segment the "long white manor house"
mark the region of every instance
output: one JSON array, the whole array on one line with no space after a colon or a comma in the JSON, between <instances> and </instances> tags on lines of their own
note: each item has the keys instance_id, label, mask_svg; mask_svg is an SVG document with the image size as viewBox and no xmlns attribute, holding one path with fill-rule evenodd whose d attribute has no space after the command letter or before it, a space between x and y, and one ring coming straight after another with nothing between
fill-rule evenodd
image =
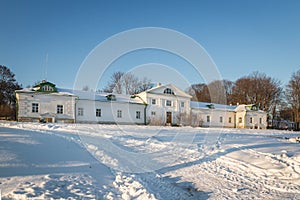
<instances>
[{"instance_id":1,"label":"long white manor house","mask_svg":"<svg viewBox=\"0 0 300 200\"><path fill-rule=\"evenodd\" d=\"M267 119L267 115L264 111L258 110L257 105L240 105L232 106L201 102L191 101L191 96L172 84L164 85L159 84L155 87L135 95L127 95L104 93L97 93L58 88L51 82L43 81L37 86L16 91L17 107L17 120L29 122L76 123L106 123L129 124L177 125L188 125L206 127L254 128L262 129L266 128Z\"/></svg>"}]
</instances>

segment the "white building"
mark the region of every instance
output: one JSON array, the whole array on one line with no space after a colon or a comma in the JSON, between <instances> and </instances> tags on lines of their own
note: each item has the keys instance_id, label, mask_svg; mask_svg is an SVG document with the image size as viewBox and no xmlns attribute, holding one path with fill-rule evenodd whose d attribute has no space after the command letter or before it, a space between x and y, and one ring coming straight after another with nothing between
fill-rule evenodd
<instances>
[{"instance_id":1,"label":"white building","mask_svg":"<svg viewBox=\"0 0 300 200\"><path fill-rule=\"evenodd\" d=\"M76 109L76 123L106 123L129 124L146 124L144 112L145 114L146 104L139 98L134 96L117 94L109 94L105 93L97 94L89 92L84 92L74 91L75 94L78 98L75 105Z\"/></svg>"},{"instance_id":2,"label":"white building","mask_svg":"<svg viewBox=\"0 0 300 200\"><path fill-rule=\"evenodd\" d=\"M223 127L234 128L236 123L235 117L236 115L236 106L232 106L216 104L201 102L196 102L192 101L191 103L192 115L196 116L200 125L200 126L207 127Z\"/></svg>"},{"instance_id":3,"label":"white building","mask_svg":"<svg viewBox=\"0 0 300 200\"><path fill-rule=\"evenodd\" d=\"M16 90L17 110L17 117L18 121L33 121L37 122L43 120L47 122L64 122L75 123L75 102L77 97L74 94L66 92L58 92L54 84L44 81L39 85L33 88L26 88L22 90Z\"/></svg>"},{"instance_id":4,"label":"white building","mask_svg":"<svg viewBox=\"0 0 300 200\"><path fill-rule=\"evenodd\" d=\"M243 128L264 129L267 127L267 115L264 111L258 110L256 105L253 104L249 105L241 104L243 105L232 106L208 103L200 102L191 102L192 115L196 115L199 120L200 120L201 126L208 127L212 126L213 127Z\"/></svg>"},{"instance_id":5,"label":"white building","mask_svg":"<svg viewBox=\"0 0 300 200\"><path fill-rule=\"evenodd\" d=\"M164 85L163 86L159 84L158 86L138 94L137 95L148 105L146 113L147 118L147 122L155 121L154 124L176 124L180 123L180 117L184 115L190 115L191 110L190 105L190 100L192 97L173 85L172 84Z\"/></svg>"},{"instance_id":6,"label":"white building","mask_svg":"<svg viewBox=\"0 0 300 200\"><path fill-rule=\"evenodd\" d=\"M145 124L145 111L146 105L140 98L127 95L96 93L57 88L52 83L44 81L35 87L16 91L17 107L17 117L18 121L38 121L53 122L86 123L108 123L131 124Z\"/></svg>"},{"instance_id":7,"label":"white building","mask_svg":"<svg viewBox=\"0 0 300 200\"><path fill-rule=\"evenodd\" d=\"M35 87L16 91L16 95L18 110L17 120L22 121L39 121L54 122L99 123L138 124L171 125L187 125L207 127L253 128L266 128L267 121L265 112L258 110L255 105L242 105L232 106L191 101L191 96L186 93L172 84L164 85L160 85L135 95L127 95L87 92L56 88L54 84L44 81Z\"/></svg>"},{"instance_id":8,"label":"white building","mask_svg":"<svg viewBox=\"0 0 300 200\"><path fill-rule=\"evenodd\" d=\"M235 109L236 113L236 127L239 128L254 128L264 129L268 126L266 124L267 122L267 116L265 112L261 110L260 111L256 105L240 105Z\"/></svg>"}]
</instances>

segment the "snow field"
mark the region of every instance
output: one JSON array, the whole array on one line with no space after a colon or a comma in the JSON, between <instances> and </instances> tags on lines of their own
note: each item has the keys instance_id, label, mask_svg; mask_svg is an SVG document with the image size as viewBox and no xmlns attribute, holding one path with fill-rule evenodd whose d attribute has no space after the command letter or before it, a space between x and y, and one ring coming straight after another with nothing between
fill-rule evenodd
<instances>
[{"instance_id":1,"label":"snow field","mask_svg":"<svg viewBox=\"0 0 300 200\"><path fill-rule=\"evenodd\" d=\"M6 199L47 198L52 199L61 198L75 199L79 197L91 199L252 199L300 199L300 145L296 139L300 134L295 132L268 130L231 129L178 127L130 126L78 124L45 124L0 122L0 128L5 127L15 130L21 129L25 132L13 134L0 132L0 142L14 142L14 144L39 145L42 141L35 138L37 133L60 138L67 142L66 145L76 144L81 147L74 152L87 151L92 158L87 159L85 153L82 161L74 160L46 163L37 162L33 165L38 169L43 167L81 169L70 173L60 169L50 173L43 171L36 175L33 170L30 175L12 176L11 172L0 176L2 194ZM18 152L7 148L0 148L0 171L9 167L17 167L21 168L29 164L25 161L18 161ZM107 177L108 181L103 181L103 176Z\"/></svg>"}]
</instances>

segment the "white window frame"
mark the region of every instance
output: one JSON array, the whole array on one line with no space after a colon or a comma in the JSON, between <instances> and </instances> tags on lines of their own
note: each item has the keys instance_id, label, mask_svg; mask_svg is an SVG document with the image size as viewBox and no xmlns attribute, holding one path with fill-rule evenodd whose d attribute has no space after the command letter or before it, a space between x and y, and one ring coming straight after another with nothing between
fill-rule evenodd
<instances>
[{"instance_id":1,"label":"white window frame","mask_svg":"<svg viewBox=\"0 0 300 200\"><path fill-rule=\"evenodd\" d=\"M96 108L96 117L101 117L102 115L102 110L100 108Z\"/></svg>"},{"instance_id":2,"label":"white window frame","mask_svg":"<svg viewBox=\"0 0 300 200\"><path fill-rule=\"evenodd\" d=\"M32 113L38 113L39 111L39 104L37 103L32 103Z\"/></svg>"},{"instance_id":3,"label":"white window frame","mask_svg":"<svg viewBox=\"0 0 300 200\"><path fill-rule=\"evenodd\" d=\"M243 121L242 117L239 117L238 121L239 119L239 123L243 123Z\"/></svg>"},{"instance_id":4,"label":"white window frame","mask_svg":"<svg viewBox=\"0 0 300 200\"><path fill-rule=\"evenodd\" d=\"M173 94L174 96L174 93L172 89L171 88L167 88L164 90L164 94Z\"/></svg>"},{"instance_id":5,"label":"white window frame","mask_svg":"<svg viewBox=\"0 0 300 200\"><path fill-rule=\"evenodd\" d=\"M136 119L141 119L141 112L140 111L136 111Z\"/></svg>"},{"instance_id":6,"label":"white window frame","mask_svg":"<svg viewBox=\"0 0 300 200\"><path fill-rule=\"evenodd\" d=\"M78 116L84 116L84 108L80 107L79 109L78 107L78 114L77 112Z\"/></svg>"},{"instance_id":7,"label":"white window frame","mask_svg":"<svg viewBox=\"0 0 300 200\"><path fill-rule=\"evenodd\" d=\"M122 118L122 110L117 110L117 118Z\"/></svg>"},{"instance_id":8,"label":"white window frame","mask_svg":"<svg viewBox=\"0 0 300 200\"><path fill-rule=\"evenodd\" d=\"M165 105L169 107L173 106L172 105L172 101L170 100L166 100ZM170 104L169 105L169 103L170 103Z\"/></svg>"},{"instance_id":9,"label":"white window frame","mask_svg":"<svg viewBox=\"0 0 300 200\"><path fill-rule=\"evenodd\" d=\"M151 99L151 103L152 105L156 105L156 99Z\"/></svg>"},{"instance_id":10,"label":"white window frame","mask_svg":"<svg viewBox=\"0 0 300 200\"><path fill-rule=\"evenodd\" d=\"M207 122L211 122L211 118L208 114L206 118L208 118L206 120Z\"/></svg>"},{"instance_id":11,"label":"white window frame","mask_svg":"<svg viewBox=\"0 0 300 200\"><path fill-rule=\"evenodd\" d=\"M57 114L63 114L64 113L63 109L63 105L59 104L58 106L57 104Z\"/></svg>"},{"instance_id":12,"label":"white window frame","mask_svg":"<svg viewBox=\"0 0 300 200\"><path fill-rule=\"evenodd\" d=\"M53 88L52 87L48 85L44 85L42 88L43 91L53 91Z\"/></svg>"},{"instance_id":13,"label":"white window frame","mask_svg":"<svg viewBox=\"0 0 300 200\"><path fill-rule=\"evenodd\" d=\"M185 107L185 102L181 102L181 106L182 108Z\"/></svg>"}]
</instances>

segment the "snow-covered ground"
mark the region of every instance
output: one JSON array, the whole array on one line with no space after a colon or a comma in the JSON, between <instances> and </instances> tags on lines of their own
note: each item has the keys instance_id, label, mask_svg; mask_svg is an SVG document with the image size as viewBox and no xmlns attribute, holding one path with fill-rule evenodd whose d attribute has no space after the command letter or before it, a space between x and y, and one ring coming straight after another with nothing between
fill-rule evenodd
<instances>
[{"instance_id":1,"label":"snow-covered ground","mask_svg":"<svg viewBox=\"0 0 300 200\"><path fill-rule=\"evenodd\" d=\"M294 139L300 136L298 132L267 130L231 129L178 127L132 126L126 125L54 124L0 122L0 187L2 199L170 199L300 199L300 144Z\"/></svg>"}]
</instances>

